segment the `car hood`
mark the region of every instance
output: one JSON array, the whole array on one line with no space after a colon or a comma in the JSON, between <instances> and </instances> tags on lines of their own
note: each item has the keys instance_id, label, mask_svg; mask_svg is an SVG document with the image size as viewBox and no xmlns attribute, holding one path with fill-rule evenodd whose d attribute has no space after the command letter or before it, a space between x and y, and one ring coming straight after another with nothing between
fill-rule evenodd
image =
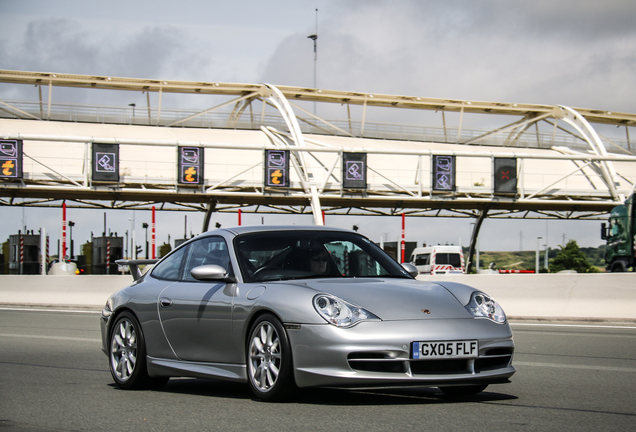
<instances>
[{"instance_id":1,"label":"car hood","mask_svg":"<svg viewBox=\"0 0 636 432\"><path fill-rule=\"evenodd\" d=\"M351 279L321 279L308 281L302 284L319 292L328 293L368 310L384 320L427 319L452 318L472 318L472 316L448 290L439 284L435 283L403 279L361 278L353 278Z\"/></svg>"}]
</instances>

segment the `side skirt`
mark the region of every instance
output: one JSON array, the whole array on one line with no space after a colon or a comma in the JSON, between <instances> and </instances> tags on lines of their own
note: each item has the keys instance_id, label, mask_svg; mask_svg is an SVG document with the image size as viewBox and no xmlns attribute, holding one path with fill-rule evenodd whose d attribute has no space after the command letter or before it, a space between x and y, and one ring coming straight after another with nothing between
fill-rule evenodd
<instances>
[{"instance_id":1,"label":"side skirt","mask_svg":"<svg viewBox=\"0 0 636 432\"><path fill-rule=\"evenodd\" d=\"M181 361L147 357L147 365L149 376L189 377L200 378L211 378L242 382L247 382L246 364L205 363Z\"/></svg>"}]
</instances>

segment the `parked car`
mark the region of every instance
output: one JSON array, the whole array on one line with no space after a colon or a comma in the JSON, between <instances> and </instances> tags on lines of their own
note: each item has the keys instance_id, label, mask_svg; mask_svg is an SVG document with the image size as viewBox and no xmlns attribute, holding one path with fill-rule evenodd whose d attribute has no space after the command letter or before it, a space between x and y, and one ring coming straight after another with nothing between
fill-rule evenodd
<instances>
[{"instance_id":1,"label":"parked car","mask_svg":"<svg viewBox=\"0 0 636 432\"><path fill-rule=\"evenodd\" d=\"M131 267L135 282L109 297L101 316L102 350L108 357L111 374L117 386L124 389L161 387L173 376L217 378L248 383L257 398L270 401L286 398L298 387L422 386L437 387L448 394L473 394L484 390L489 384L506 383L516 371L511 364L514 347L512 333L502 309L494 299L474 288L454 282L424 282L415 280L416 268L409 264L400 265L367 238L352 231L320 227L255 227L221 228L193 238L160 260L150 271L142 275L136 267L147 260L117 262Z\"/></svg>"}]
</instances>

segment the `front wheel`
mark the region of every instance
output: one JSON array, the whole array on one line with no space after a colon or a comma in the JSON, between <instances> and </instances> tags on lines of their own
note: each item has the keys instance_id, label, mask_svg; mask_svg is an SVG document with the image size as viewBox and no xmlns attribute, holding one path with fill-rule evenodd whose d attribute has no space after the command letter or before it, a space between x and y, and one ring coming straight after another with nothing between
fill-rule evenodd
<instances>
[{"instance_id":1,"label":"front wheel","mask_svg":"<svg viewBox=\"0 0 636 432\"><path fill-rule=\"evenodd\" d=\"M111 330L109 348L109 366L111 374L117 386L123 389L159 388L168 381L169 377L149 377L147 371L145 341L141 327L138 321L132 313L126 311L120 314Z\"/></svg>"},{"instance_id":2,"label":"front wheel","mask_svg":"<svg viewBox=\"0 0 636 432\"><path fill-rule=\"evenodd\" d=\"M279 320L273 314L264 314L255 321L251 328L247 342L247 356L248 380L253 393L259 399L265 401L275 401L283 399L291 395L296 388L294 380L291 348L285 330Z\"/></svg>"}]
</instances>

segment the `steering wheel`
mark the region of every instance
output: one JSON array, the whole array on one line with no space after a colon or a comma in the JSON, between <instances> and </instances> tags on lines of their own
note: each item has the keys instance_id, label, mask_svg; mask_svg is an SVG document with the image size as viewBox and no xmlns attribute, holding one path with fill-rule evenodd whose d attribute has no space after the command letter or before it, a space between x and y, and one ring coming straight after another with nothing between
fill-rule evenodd
<instances>
[{"instance_id":1,"label":"steering wheel","mask_svg":"<svg viewBox=\"0 0 636 432\"><path fill-rule=\"evenodd\" d=\"M261 267L254 272L253 277L255 279L260 279L259 274L261 277L263 273L267 271L276 270L281 270L277 267L273 266L265 266Z\"/></svg>"}]
</instances>

